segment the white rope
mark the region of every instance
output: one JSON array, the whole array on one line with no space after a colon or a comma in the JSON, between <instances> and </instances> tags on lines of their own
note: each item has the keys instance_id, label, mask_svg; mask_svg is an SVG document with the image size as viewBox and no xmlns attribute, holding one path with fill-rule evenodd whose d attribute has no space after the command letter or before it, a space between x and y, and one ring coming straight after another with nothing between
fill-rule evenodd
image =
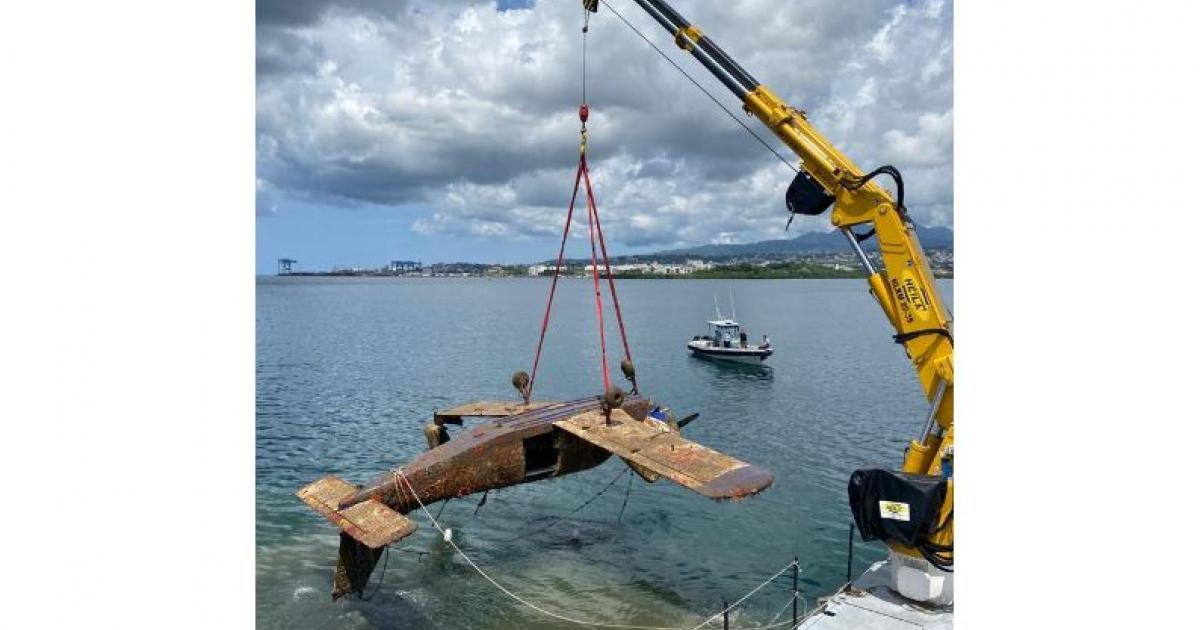
<instances>
[{"instance_id":1,"label":"white rope","mask_svg":"<svg viewBox=\"0 0 1200 630\"><path fill-rule=\"evenodd\" d=\"M768 621L768 625L762 627L770 627L771 624L774 624L790 604L800 597L798 592L795 592L787 601L781 609ZM790 621L786 622L790 625Z\"/></svg>"},{"instance_id":2,"label":"white rope","mask_svg":"<svg viewBox=\"0 0 1200 630\"><path fill-rule=\"evenodd\" d=\"M699 630L704 626L717 619L727 612L737 607L756 593L792 567L797 564L794 560L782 569L732 604L723 609L702 623L688 630Z\"/></svg>"},{"instance_id":3,"label":"white rope","mask_svg":"<svg viewBox=\"0 0 1200 630\"><path fill-rule=\"evenodd\" d=\"M822 609L819 598L818 601L818 606L811 609L810 610L806 599L801 598L805 603L805 612L799 616L796 624L790 630L797 630L810 618L818 614Z\"/></svg>"},{"instance_id":4,"label":"white rope","mask_svg":"<svg viewBox=\"0 0 1200 630\"><path fill-rule=\"evenodd\" d=\"M798 599L804 604L802 615L808 614L808 603L806 599L799 594L799 592L795 592L785 603L783 607L776 613L766 625L757 627L760 629L779 627L787 625L791 626L793 621L787 620L776 623L776 620L786 611L788 606L794 601Z\"/></svg>"},{"instance_id":5,"label":"white rope","mask_svg":"<svg viewBox=\"0 0 1200 630\"><path fill-rule=\"evenodd\" d=\"M505 587L489 575L480 567L449 537L445 536L446 531L429 511L401 469L397 468L393 471L393 481L397 485L398 500L403 498L397 480L403 482L431 523L442 535L444 540L480 575L499 590L516 601L543 614L565 622L586 626L635 630L699 630L741 604L792 567L798 563L794 560L734 603L701 623L691 628L602 623L577 619L548 610L522 598ZM761 626L758 628L768 628L773 626Z\"/></svg>"}]
</instances>

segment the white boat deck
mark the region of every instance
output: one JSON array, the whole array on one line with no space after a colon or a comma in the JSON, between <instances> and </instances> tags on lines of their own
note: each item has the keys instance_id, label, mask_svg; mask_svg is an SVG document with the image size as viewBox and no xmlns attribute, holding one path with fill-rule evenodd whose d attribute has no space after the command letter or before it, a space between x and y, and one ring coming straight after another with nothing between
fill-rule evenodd
<instances>
[{"instance_id":1,"label":"white boat deck","mask_svg":"<svg viewBox=\"0 0 1200 630\"><path fill-rule=\"evenodd\" d=\"M887 585L886 560L875 564L852 583L824 601L798 624L797 630L910 630L917 628L953 630L953 606L943 607L928 607L906 600L890 590Z\"/></svg>"}]
</instances>

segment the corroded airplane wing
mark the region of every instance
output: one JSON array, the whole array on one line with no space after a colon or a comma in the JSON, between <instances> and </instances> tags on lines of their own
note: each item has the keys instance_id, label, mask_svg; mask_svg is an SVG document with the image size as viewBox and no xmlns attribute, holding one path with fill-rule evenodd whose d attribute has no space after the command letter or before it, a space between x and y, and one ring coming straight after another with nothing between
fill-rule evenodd
<instances>
[{"instance_id":1,"label":"corroded airplane wing","mask_svg":"<svg viewBox=\"0 0 1200 630\"><path fill-rule=\"evenodd\" d=\"M640 422L618 408L611 413L611 423L607 423L602 413L595 411L582 413L554 422L555 426L579 438L615 454L631 462L670 479L705 496L715 499L741 498L753 495L767 488L773 481L773 475L769 471L746 463L683 438L680 434L652 421Z\"/></svg>"},{"instance_id":2,"label":"corroded airplane wing","mask_svg":"<svg viewBox=\"0 0 1200 630\"><path fill-rule=\"evenodd\" d=\"M517 415L554 404L548 401L532 401L528 404L510 401L478 401L435 412L435 419L441 419L446 422L461 424L464 418L488 417L507 417Z\"/></svg>"}]
</instances>

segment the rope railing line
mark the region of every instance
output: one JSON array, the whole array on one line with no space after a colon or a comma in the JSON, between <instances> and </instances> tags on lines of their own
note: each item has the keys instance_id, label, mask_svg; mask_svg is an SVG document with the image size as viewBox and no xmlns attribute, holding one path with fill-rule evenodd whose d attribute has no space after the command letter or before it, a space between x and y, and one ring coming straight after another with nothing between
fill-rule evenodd
<instances>
[{"instance_id":1,"label":"rope railing line","mask_svg":"<svg viewBox=\"0 0 1200 630\"><path fill-rule=\"evenodd\" d=\"M776 622L783 613L787 610L788 606L798 599L804 604L804 613L807 613L808 604L806 599L800 596L799 592L795 592L774 615L762 628L767 628L776 627L784 625L791 625L793 621L789 620L777 624Z\"/></svg>"},{"instance_id":2,"label":"rope railing line","mask_svg":"<svg viewBox=\"0 0 1200 630\"><path fill-rule=\"evenodd\" d=\"M797 564L795 560L791 561L785 567L750 591L741 598L726 607L702 623L688 630L699 630L709 623L719 618L726 613L735 609L760 590Z\"/></svg>"},{"instance_id":3,"label":"rope railing line","mask_svg":"<svg viewBox=\"0 0 1200 630\"><path fill-rule=\"evenodd\" d=\"M632 630L700 630L725 614L735 609L767 585L798 564L795 559L733 603L697 625L691 627L657 626L595 622L575 618L546 609L518 595L507 588L486 572L454 542L452 537L447 537L446 532L419 496L401 468L392 470L394 484L398 495L402 495L400 485L402 481L429 521L456 553L490 584L515 601L542 614L565 622L583 626ZM752 630L773 627L771 626L753 626L744 630Z\"/></svg>"},{"instance_id":4,"label":"rope railing line","mask_svg":"<svg viewBox=\"0 0 1200 630\"><path fill-rule=\"evenodd\" d=\"M799 593L794 593L784 604L771 618L767 623L770 624L774 624L783 613L783 612L787 610L788 606L799 597ZM790 624L790 620L788 623Z\"/></svg>"},{"instance_id":5,"label":"rope railing line","mask_svg":"<svg viewBox=\"0 0 1200 630\"><path fill-rule=\"evenodd\" d=\"M795 625L792 626L791 630L796 630L807 621L814 616L819 614L823 609L820 604L821 600L817 600L818 605L810 609L808 607L807 600L805 600L805 612L800 615Z\"/></svg>"}]
</instances>

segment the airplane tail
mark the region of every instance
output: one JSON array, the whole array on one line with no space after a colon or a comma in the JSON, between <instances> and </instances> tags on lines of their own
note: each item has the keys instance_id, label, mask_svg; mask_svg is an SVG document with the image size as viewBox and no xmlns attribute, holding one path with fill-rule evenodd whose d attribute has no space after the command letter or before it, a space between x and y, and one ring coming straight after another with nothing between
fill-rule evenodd
<instances>
[{"instance_id":1,"label":"airplane tail","mask_svg":"<svg viewBox=\"0 0 1200 630\"><path fill-rule=\"evenodd\" d=\"M338 562L335 570L332 595L334 601L350 593L356 592L361 595L366 588L371 575L383 552L383 548L372 549L344 532L340 536L340 541L338 555Z\"/></svg>"},{"instance_id":2,"label":"airplane tail","mask_svg":"<svg viewBox=\"0 0 1200 630\"><path fill-rule=\"evenodd\" d=\"M338 508L340 502L354 495L358 488L333 475L328 475L299 490L296 496L342 530L338 564L335 575L333 596L335 600L351 592L362 592L384 547L413 533L417 527L415 523L376 499L370 499L342 509Z\"/></svg>"}]
</instances>

